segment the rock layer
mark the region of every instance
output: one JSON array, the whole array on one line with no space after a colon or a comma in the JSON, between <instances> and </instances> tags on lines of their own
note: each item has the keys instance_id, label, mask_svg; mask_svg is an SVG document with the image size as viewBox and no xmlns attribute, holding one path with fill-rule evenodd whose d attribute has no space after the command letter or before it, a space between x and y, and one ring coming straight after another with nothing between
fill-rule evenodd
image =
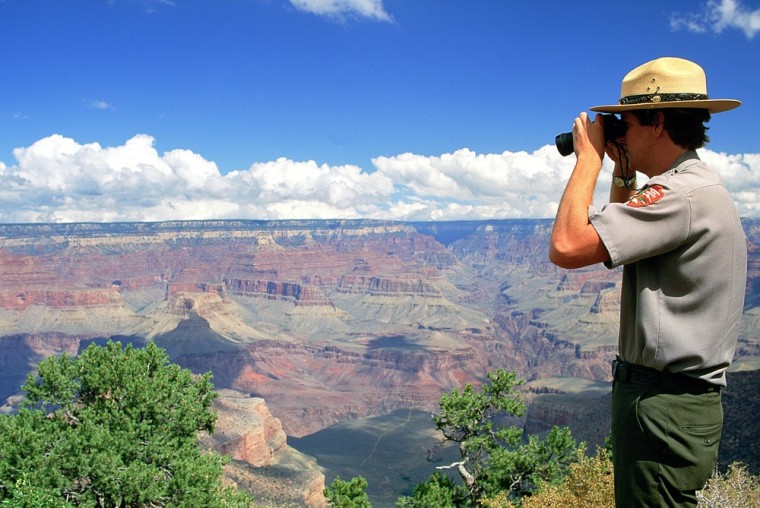
<instances>
[{"instance_id":1,"label":"rock layer","mask_svg":"<svg viewBox=\"0 0 760 508\"><path fill-rule=\"evenodd\" d=\"M575 271L560 270L547 260L550 220L527 220L442 223L403 223L360 221L221 221L97 224L40 224L0 225L0 401L13 396L30 368L45 355L79 351L80 342L114 337L137 342L154 341L168 350L171 359L197 372L212 371L217 387L263 398L288 435L302 436L341 421L412 407L434 411L441 392L466 383L480 384L486 372L500 367L514 370L529 382L550 378L606 382L616 346L620 272L599 266ZM760 221L745 221L750 253L747 299L736 368L760 369ZM276 434L265 438L241 437L232 448L244 464L261 455L242 451L276 447ZM556 406L552 418L562 421L564 408Z\"/></svg>"}]
</instances>

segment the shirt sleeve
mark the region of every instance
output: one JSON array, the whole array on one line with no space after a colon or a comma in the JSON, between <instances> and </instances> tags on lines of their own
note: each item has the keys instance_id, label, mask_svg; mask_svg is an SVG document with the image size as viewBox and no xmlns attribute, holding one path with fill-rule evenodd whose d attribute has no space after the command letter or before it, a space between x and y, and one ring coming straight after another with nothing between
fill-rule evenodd
<instances>
[{"instance_id":1,"label":"shirt sleeve","mask_svg":"<svg viewBox=\"0 0 760 508\"><path fill-rule=\"evenodd\" d=\"M589 221L596 230L609 253L611 259L605 266L612 268L671 251L683 243L688 237L691 213L689 200L683 193L662 184L656 184L643 188L625 203L612 203L605 205L600 212L593 205L589 207Z\"/></svg>"}]
</instances>

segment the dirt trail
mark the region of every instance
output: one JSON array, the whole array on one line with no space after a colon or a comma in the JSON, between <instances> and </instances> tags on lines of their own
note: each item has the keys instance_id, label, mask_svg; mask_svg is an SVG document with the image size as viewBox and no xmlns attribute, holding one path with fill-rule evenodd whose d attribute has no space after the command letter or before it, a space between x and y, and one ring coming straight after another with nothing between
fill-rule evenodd
<instances>
[{"instance_id":1,"label":"dirt trail","mask_svg":"<svg viewBox=\"0 0 760 508\"><path fill-rule=\"evenodd\" d=\"M377 449L379 444L386 436L395 431L403 427L409 423L411 419L412 411L409 407L406 420L398 425L394 427L389 429L377 437L377 438L370 452L361 463L362 466L366 464L372 457Z\"/></svg>"}]
</instances>

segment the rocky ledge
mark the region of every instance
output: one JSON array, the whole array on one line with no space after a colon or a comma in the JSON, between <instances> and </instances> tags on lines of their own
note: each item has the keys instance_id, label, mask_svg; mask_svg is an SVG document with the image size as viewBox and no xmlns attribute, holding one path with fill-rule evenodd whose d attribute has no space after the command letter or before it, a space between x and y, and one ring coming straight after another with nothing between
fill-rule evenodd
<instances>
[{"instance_id":1,"label":"rocky ledge","mask_svg":"<svg viewBox=\"0 0 760 508\"><path fill-rule=\"evenodd\" d=\"M287 445L287 438L278 419L272 416L263 399L246 395L230 390L220 390L220 397L214 402L218 417L214 434L201 437L201 445L231 457L233 461L225 468L225 478L231 483L253 495L256 500L265 501L278 506L306 506L312 508L323 508L328 505L323 495L325 479L315 459L299 452Z\"/></svg>"}]
</instances>

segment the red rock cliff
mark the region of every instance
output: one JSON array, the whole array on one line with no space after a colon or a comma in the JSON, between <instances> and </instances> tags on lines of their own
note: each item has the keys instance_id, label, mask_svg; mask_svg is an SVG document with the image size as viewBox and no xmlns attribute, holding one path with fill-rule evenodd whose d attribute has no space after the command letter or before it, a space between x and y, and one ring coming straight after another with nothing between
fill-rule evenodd
<instances>
[{"instance_id":1,"label":"red rock cliff","mask_svg":"<svg viewBox=\"0 0 760 508\"><path fill-rule=\"evenodd\" d=\"M201 438L201 444L231 457L235 461L226 468L225 475L231 481L253 494L255 498L276 501L283 505L294 504L315 508L324 508L327 504L323 495L324 485L324 476L320 471L314 459L301 454L287 445L287 439L279 420L272 416L263 399L249 396L230 390L222 390L215 404L218 417L214 434Z\"/></svg>"}]
</instances>

